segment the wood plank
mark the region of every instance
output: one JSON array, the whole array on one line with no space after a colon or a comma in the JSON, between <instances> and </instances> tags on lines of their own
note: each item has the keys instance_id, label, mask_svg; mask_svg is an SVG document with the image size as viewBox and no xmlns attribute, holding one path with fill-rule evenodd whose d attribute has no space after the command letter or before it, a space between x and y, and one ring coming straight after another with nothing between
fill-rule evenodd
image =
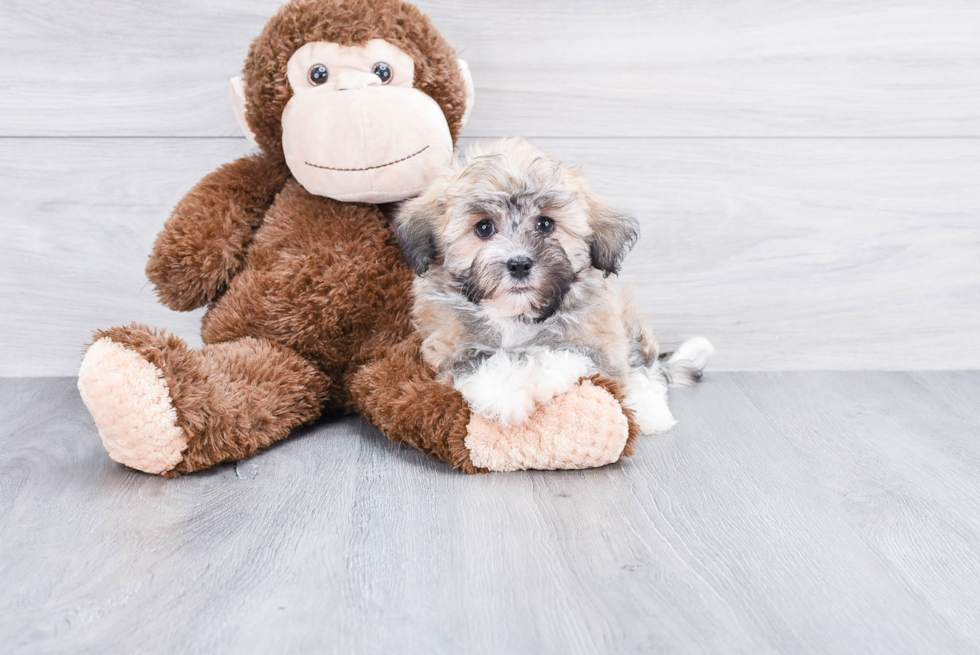
<instances>
[{"instance_id":1,"label":"wood plank","mask_svg":"<svg viewBox=\"0 0 980 655\"><path fill-rule=\"evenodd\" d=\"M645 236L626 262L621 280L635 286L642 305L664 344L701 332L710 337L721 352L716 365L730 369L806 370L923 369L980 369L980 362L980 228L980 140L744 140L647 142L641 147L628 139L588 147L561 141L545 144L549 150L581 162L607 198L633 211L640 218Z\"/></svg>"},{"instance_id":2,"label":"wood plank","mask_svg":"<svg viewBox=\"0 0 980 655\"><path fill-rule=\"evenodd\" d=\"M924 386L950 384L980 391L978 373L907 375L899 373L720 373L696 388L672 391L672 405L681 422L669 436L643 439L634 459L599 470L464 476L414 451L396 447L355 418L313 427L249 461L170 481L128 471L107 459L71 379L0 379L0 639L16 652L269 652L273 651L538 653L647 652L805 653L874 652L965 653L977 650L978 516L975 481L980 449L968 399L935 394Z\"/></svg>"},{"instance_id":3,"label":"wood plank","mask_svg":"<svg viewBox=\"0 0 980 655\"><path fill-rule=\"evenodd\" d=\"M569 163L581 163L602 196L639 216L645 234L627 261L621 280L633 284L661 342L668 346L696 333L708 336L719 350L714 369L967 369L980 367L980 218L980 140L660 140L544 139L538 144ZM155 235L178 198L207 172L247 151L243 140L6 139L0 152L0 227L7 236L0 249L0 375L72 375L77 369L81 348L95 328L138 321L170 328L195 342L200 313L176 314L159 306L142 272Z\"/></svg>"},{"instance_id":4,"label":"wood plank","mask_svg":"<svg viewBox=\"0 0 980 655\"><path fill-rule=\"evenodd\" d=\"M0 375L46 375L75 372L94 329L139 322L169 328L197 345L201 311L184 314L169 311L158 303L143 271L155 237L176 201L206 173L246 151L245 140L58 140L4 140L0 156L0 197L6 205L0 211L0 225L7 236L0 244Z\"/></svg>"},{"instance_id":5,"label":"wood plank","mask_svg":"<svg viewBox=\"0 0 980 655\"><path fill-rule=\"evenodd\" d=\"M791 377L756 374L739 376L739 383L748 400L770 420L777 415L787 442L804 460L806 471L820 482L866 538L901 572L912 591L943 616L944 622L980 645L980 487L976 486L980 464L980 410L975 399L980 398L980 376L976 373L943 373L927 372L908 375L879 373L844 376L822 373Z\"/></svg>"},{"instance_id":6,"label":"wood plank","mask_svg":"<svg viewBox=\"0 0 980 655\"><path fill-rule=\"evenodd\" d=\"M467 133L471 136L531 135L540 136L980 136L980 38L980 6L972 0L873 2L770 3L765 0L698 3L570 0L563 2L508 0L492 3L424 0L419 3L472 66L479 99ZM228 79L239 72L249 45L279 5L279 0L172 0L168 3L6 0L0 7L4 36L0 43L0 135L129 136L238 136L228 99Z\"/></svg>"}]
</instances>

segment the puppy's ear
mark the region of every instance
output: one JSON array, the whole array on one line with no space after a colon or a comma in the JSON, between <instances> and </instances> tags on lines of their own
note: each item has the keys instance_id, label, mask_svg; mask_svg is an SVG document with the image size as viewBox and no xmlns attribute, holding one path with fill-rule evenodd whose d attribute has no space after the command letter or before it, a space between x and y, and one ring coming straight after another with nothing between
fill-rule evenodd
<instances>
[{"instance_id":1,"label":"puppy's ear","mask_svg":"<svg viewBox=\"0 0 980 655\"><path fill-rule=\"evenodd\" d=\"M426 273L437 257L436 226L444 211L444 204L441 198L434 194L426 193L419 197L406 201L397 210L393 223L394 232L400 244L403 256L410 267L420 276Z\"/></svg>"},{"instance_id":2,"label":"puppy's ear","mask_svg":"<svg viewBox=\"0 0 980 655\"><path fill-rule=\"evenodd\" d=\"M606 274L618 274L622 261L635 244L639 236L639 226L637 221L629 215L616 210L601 200L582 178L580 178L581 190L586 202L589 224L592 230L592 235L588 237L592 265Z\"/></svg>"}]
</instances>

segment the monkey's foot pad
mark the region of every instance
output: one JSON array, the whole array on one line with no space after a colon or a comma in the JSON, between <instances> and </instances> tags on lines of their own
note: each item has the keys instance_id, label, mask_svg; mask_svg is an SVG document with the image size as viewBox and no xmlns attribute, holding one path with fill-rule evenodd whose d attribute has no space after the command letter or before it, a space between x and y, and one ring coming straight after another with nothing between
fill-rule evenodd
<instances>
[{"instance_id":1,"label":"monkey's foot pad","mask_svg":"<svg viewBox=\"0 0 980 655\"><path fill-rule=\"evenodd\" d=\"M168 386L161 371L134 351L105 337L95 342L87 351L79 371L78 388L83 401L91 413L106 451L113 460L142 471L158 474L170 470L181 461L186 444L182 429L176 425L177 413L172 404Z\"/></svg>"}]
</instances>

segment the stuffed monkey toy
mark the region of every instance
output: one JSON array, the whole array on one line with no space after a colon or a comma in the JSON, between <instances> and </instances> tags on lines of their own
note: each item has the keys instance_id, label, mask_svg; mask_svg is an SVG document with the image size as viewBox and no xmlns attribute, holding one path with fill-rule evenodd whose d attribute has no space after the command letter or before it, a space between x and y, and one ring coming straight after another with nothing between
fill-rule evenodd
<instances>
[{"instance_id":1,"label":"stuffed monkey toy","mask_svg":"<svg viewBox=\"0 0 980 655\"><path fill-rule=\"evenodd\" d=\"M419 9L397 0L294 0L281 8L250 48L241 79L231 84L238 121L261 150L206 175L178 204L157 239L146 272L162 302L178 312L208 306L202 323L203 349L192 349L176 336L137 324L97 331L81 365L78 386L110 457L130 468L170 477L250 456L322 416L358 412L395 442L415 447L469 473L495 470L581 468L607 464L631 453L638 430L615 382L597 376L585 380L535 413L523 426L503 428L471 412L456 389L440 384L422 360L410 318L413 271L405 264L388 220L390 204L419 194L448 162L473 103L473 87L467 67Z\"/></svg>"}]
</instances>

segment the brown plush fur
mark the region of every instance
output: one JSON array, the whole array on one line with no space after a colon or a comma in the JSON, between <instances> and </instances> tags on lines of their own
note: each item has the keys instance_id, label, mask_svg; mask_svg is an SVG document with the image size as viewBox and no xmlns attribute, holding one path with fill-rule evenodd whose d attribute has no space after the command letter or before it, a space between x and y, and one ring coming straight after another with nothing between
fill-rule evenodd
<instances>
[{"instance_id":1,"label":"brown plush fur","mask_svg":"<svg viewBox=\"0 0 980 655\"><path fill-rule=\"evenodd\" d=\"M187 472L249 455L326 411L363 413L395 441L404 442L475 473L463 443L470 412L456 391L437 384L417 356L417 343L397 345L411 334L410 316L412 272L405 265L386 218L378 206L340 202L308 193L291 176L281 153L281 114L292 93L285 76L286 61L305 42L322 40L355 46L380 37L406 51L416 62L415 85L441 104L455 142L465 109L465 89L453 50L414 6L398 1L297 0L281 8L252 46L244 69L248 120L264 152L229 164L207 176L180 202L158 238L146 272L163 303L181 312L211 303L201 328L206 347L201 351L188 350L181 340L135 325L96 334L130 346L164 371L181 426L190 439L183 461L174 471ZM268 414L280 417L278 422L263 420Z\"/></svg>"},{"instance_id":2,"label":"brown plush fur","mask_svg":"<svg viewBox=\"0 0 980 655\"><path fill-rule=\"evenodd\" d=\"M340 202L311 194L292 178L282 158L280 118L290 93L285 71L289 56L308 41L325 40L347 45L382 37L411 55L416 61L416 84L443 107L455 143L465 106L465 89L453 50L415 7L395 0L295 0L280 10L253 45L245 67L248 120L264 153L234 162L205 177L177 206L157 240L146 272L163 303L183 312L209 303L202 330L206 348L192 351L180 339L136 324L95 333L136 351L163 372L187 445L183 461L165 475L175 475L246 457L284 437L297 426L314 420L324 412L359 412L393 440L425 451L467 472L477 473L464 444L471 413L459 393L438 383L420 358L418 337L413 336L410 321L412 271L406 266L381 206ZM597 383L618 394L616 384L600 379Z\"/></svg>"},{"instance_id":3,"label":"brown plush fur","mask_svg":"<svg viewBox=\"0 0 980 655\"><path fill-rule=\"evenodd\" d=\"M471 412L462 397L455 389L437 382L434 371L421 360L421 337L413 335L402 343L383 349L377 360L360 369L353 378L351 392L357 400L357 410L371 419L396 442L408 445L433 455L468 473L484 472L472 464L464 443ZM433 435L446 435L434 440Z\"/></svg>"},{"instance_id":4,"label":"brown plush fur","mask_svg":"<svg viewBox=\"0 0 980 655\"><path fill-rule=\"evenodd\" d=\"M246 251L267 210L290 176L289 171L281 157L260 153L223 166L203 179L178 204L165 229L158 237L146 271L162 302L175 311L190 311L216 299L243 265Z\"/></svg>"},{"instance_id":5,"label":"brown plush fur","mask_svg":"<svg viewBox=\"0 0 980 655\"><path fill-rule=\"evenodd\" d=\"M96 332L95 340L106 337L137 352L164 374L178 418L177 423L189 441L183 459L169 475L175 475L211 466L216 462L245 458L285 437L296 427L316 419L327 396L327 378L296 353L273 342L248 337L195 350L189 349L182 339L138 324Z\"/></svg>"},{"instance_id":6,"label":"brown plush fur","mask_svg":"<svg viewBox=\"0 0 980 655\"><path fill-rule=\"evenodd\" d=\"M205 314L202 333L205 343L216 343L246 336L268 338L290 347L326 374L331 381L329 409L353 411L348 391L348 376L362 364L375 358L373 350L386 343L400 341L410 333L410 290L412 275L401 259L400 252L385 217L376 206L344 203L310 194L292 179L280 194L250 246L248 260L225 294Z\"/></svg>"}]
</instances>

